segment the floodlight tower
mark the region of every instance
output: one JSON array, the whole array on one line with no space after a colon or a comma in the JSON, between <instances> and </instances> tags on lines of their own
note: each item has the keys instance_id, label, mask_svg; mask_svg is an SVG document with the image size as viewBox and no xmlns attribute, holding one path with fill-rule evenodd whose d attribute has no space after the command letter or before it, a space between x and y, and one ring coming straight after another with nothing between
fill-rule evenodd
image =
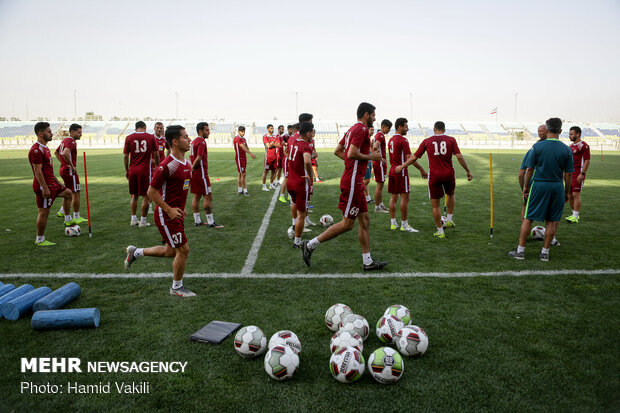
<instances>
[{"instance_id":1,"label":"floodlight tower","mask_svg":"<svg viewBox=\"0 0 620 413\"><path fill-rule=\"evenodd\" d=\"M298 96L303 92L299 91L295 91L291 93L294 94L295 94L295 101L296 109L295 111L296 115L294 116L298 117L299 113L298 106Z\"/></svg>"}]
</instances>

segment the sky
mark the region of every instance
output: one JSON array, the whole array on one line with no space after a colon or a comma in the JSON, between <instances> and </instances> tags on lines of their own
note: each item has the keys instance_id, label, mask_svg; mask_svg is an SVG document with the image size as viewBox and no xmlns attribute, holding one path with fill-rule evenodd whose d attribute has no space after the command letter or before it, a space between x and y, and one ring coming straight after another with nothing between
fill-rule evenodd
<instances>
[{"instance_id":1,"label":"sky","mask_svg":"<svg viewBox=\"0 0 620 413\"><path fill-rule=\"evenodd\" d=\"M0 0L0 116L37 117L73 117L76 103L78 116L89 110L104 116L176 117L178 96L178 117L186 119L270 120L295 118L297 111L313 113L317 119L354 119L357 106L362 100L375 104L377 119L405 116L411 120L481 121L494 120L491 110L497 107L499 122L515 121L521 122L539 121L555 115L571 121L620 121L620 0L564 1L524 0L490 1L321 1L166 1Z\"/></svg>"}]
</instances>

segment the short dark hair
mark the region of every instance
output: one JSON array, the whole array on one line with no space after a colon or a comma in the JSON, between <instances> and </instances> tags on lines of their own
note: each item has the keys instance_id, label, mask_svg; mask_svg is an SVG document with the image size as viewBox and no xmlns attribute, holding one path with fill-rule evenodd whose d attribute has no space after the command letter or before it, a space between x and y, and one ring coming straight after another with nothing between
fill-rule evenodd
<instances>
[{"instance_id":1,"label":"short dark hair","mask_svg":"<svg viewBox=\"0 0 620 413\"><path fill-rule=\"evenodd\" d=\"M38 135L39 132L43 132L51 125L47 122L39 122L35 124L34 129L35 134Z\"/></svg>"},{"instance_id":2,"label":"short dark hair","mask_svg":"<svg viewBox=\"0 0 620 413\"><path fill-rule=\"evenodd\" d=\"M137 121L139 122L136 122L135 127L136 130L139 129L145 128L144 129L147 127L145 123L146 122L141 121Z\"/></svg>"},{"instance_id":3,"label":"short dark hair","mask_svg":"<svg viewBox=\"0 0 620 413\"><path fill-rule=\"evenodd\" d=\"M442 121L436 121L434 125L434 129L442 131L444 131L446 130L445 123Z\"/></svg>"},{"instance_id":4,"label":"short dark hair","mask_svg":"<svg viewBox=\"0 0 620 413\"><path fill-rule=\"evenodd\" d=\"M287 124L287 129L292 129L293 127L293 125L289 124L288 126Z\"/></svg>"},{"instance_id":5,"label":"short dark hair","mask_svg":"<svg viewBox=\"0 0 620 413\"><path fill-rule=\"evenodd\" d=\"M273 125L272 124L268 124L266 127L266 128L273 127Z\"/></svg>"},{"instance_id":6,"label":"short dark hair","mask_svg":"<svg viewBox=\"0 0 620 413\"><path fill-rule=\"evenodd\" d=\"M279 130L280 127L284 128L284 125L279 125L278 128Z\"/></svg>"},{"instance_id":7,"label":"short dark hair","mask_svg":"<svg viewBox=\"0 0 620 413\"><path fill-rule=\"evenodd\" d=\"M562 127L562 120L559 118L549 118L546 122L546 126L548 130L549 133L557 134L561 133Z\"/></svg>"},{"instance_id":8,"label":"short dark hair","mask_svg":"<svg viewBox=\"0 0 620 413\"><path fill-rule=\"evenodd\" d=\"M572 126L570 129L570 131L574 131L581 136L582 131L580 127L576 126Z\"/></svg>"},{"instance_id":9,"label":"short dark hair","mask_svg":"<svg viewBox=\"0 0 620 413\"><path fill-rule=\"evenodd\" d=\"M357 118L360 119L363 117L365 113L370 113L374 112L376 108L375 106L371 104L366 102L361 102L357 109Z\"/></svg>"},{"instance_id":10,"label":"short dark hair","mask_svg":"<svg viewBox=\"0 0 620 413\"><path fill-rule=\"evenodd\" d=\"M239 133L240 131L244 131L246 130L245 126L239 126L238 129Z\"/></svg>"},{"instance_id":11,"label":"short dark hair","mask_svg":"<svg viewBox=\"0 0 620 413\"><path fill-rule=\"evenodd\" d=\"M387 126L387 127L391 128L393 124L392 123L390 120L386 119L382 120L381 124L382 128L383 126Z\"/></svg>"},{"instance_id":12,"label":"short dark hair","mask_svg":"<svg viewBox=\"0 0 620 413\"><path fill-rule=\"evenodd\" d=\"M313 123L309 122L302 122L300 125L299 129L300 135L304 136L303 135L314 130L314 126Z\"/></svg>"},{"instance_id":13,"label":"short dark hair","mask_svg":"<svg viewBox=\"0 0 620 413\"><path fill-rule=\"evenodd\" d=\"M74 123L72 124L71 124L69 128L69 132L78 131L76 130L82 129L82 126L78 124Z\"/></svg>"},{"instance_id":14,"label":"short dark hair","mask_svg":"<svg viewBox=\"0 0 620 413\"><path fill-rule=\"evenodd\" d=\"M171 125L166 128L165 133L165 137L167 142L170 147L172 147L172 142L174 139L178 139L181 135L181 131L186 129L183 126L179 125Z\"/></svg>"},{"instance_id":15,"label":"short dark hair","mask_svg":"<svg viewBox=\"0 0 620 413\"><path fill-rule=\"evenodd\" d=\"M158 121L154 123L156 124L154 125L162 125L163 127L163 123L159 121Z\"/></svg>"},{"instance_id":16,"label":"short dark hair","mask_svg":"<svg viewBox=\"0 0 620 413\"><path fill-rule=\"evenodd\" d=\"M197 133L198 133L203 130L206 126L210 126L209 125L207 122L200 122L196 125L196 129Z\"/></svg>"},{"instance_id":17,"label":"short dark hair","mask_svg":"<svg viewBox=\"0 0 620 413\"><path fill-rule=\"evenodd\" d=\"M302 113L298 115L298 120L300 124L304 122L311 122L313 119L313 115L309 113Z\"/></svg>"},{"instance_id":18,"label":"short dark hair","mask_svg":"<svg viewBox=\"0 0 620 413\"><path fill-rule=\"evenodd\" d=\"M408 120L405 118L397 118L395 122L395 129L399 129L398 128L403 126L408 123Z\"/></svg>"},{"instance_id":19,"label":"short dark hair","mask_svg":"<svg viewBox=\"0 0 620 413\"><path fill-rule=\"evenodd\" d=\"M299 123L295 123L297 124L293 124L292 127L293 130L299 131L300 125Z\"/></svg>"}]
</instances>

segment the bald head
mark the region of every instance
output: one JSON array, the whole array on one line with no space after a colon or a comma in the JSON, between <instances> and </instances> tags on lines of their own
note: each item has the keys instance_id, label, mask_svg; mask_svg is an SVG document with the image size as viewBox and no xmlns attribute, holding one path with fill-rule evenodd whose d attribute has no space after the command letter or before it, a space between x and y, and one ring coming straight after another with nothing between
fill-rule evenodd
<instances>
[{"instance_id":1,"label":"bald head","mask_svg":"<svg viewBox=\"0 0 620 413\"><path fill-rule=\"evenodd\" d=\"M547 136L548 130L546 126L547 125L540 125L538 128L538 132L539 140L543 140L547 139Z\"/></svg>"}]
</instances>

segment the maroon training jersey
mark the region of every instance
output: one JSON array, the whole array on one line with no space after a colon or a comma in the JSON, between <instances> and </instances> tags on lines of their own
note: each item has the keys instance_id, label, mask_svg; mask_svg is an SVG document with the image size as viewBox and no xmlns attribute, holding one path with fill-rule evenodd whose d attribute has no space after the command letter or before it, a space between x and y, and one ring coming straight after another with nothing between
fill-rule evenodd
<instances>
[{"instance_id":1,"label":"maroon training jersey","mask_svg":"<svg viewBox=\"0 0 620 413\"><path fill-rule=\"evenodd\" d=\"M28 157L34 176L34 164L42 164L42 173L45 181L48 186L54 185L57 181L54 174L51 153L48 147L36 141L28 153ZM33 184L33 190L36 191L42 189L35 175L34 177Z\"/></svg>"},{"instance_id":2,"label":"maroon training jersey","mask_svg":"<svg viewBox=\"0 0 620 413\"><path fill-rule=\"evenodd\" d=\"M357 146L362 154L367 155L370 153L370 140L368 127L360 122L358 122L347 131L342 141L345 153L345 169L341 178L340 185L341 189L350 189L355 186L359 186L363 185L363 180L368 164L368 160L362 160L350 159L347 155L351 145Z\"/></svg>"},{"instance_id":3,"label":"maroon training jersey","mask_svg":"<svg viewBox=\"0 0 620 413\"><path fill-rule=\"evenodd\" d=\"M374 145L375 142L379 142L380 144L379 150L382 157L382 159L386 159L386 143L385 136L382 132L378 131L375 135L374 139L372 143Z\"/></svg>"},{"instance_id":4,"label":"maroon training jersey","mask_svg":"<svg viewBox=\"0 0 620 413\"><path fill-rule=\"evenodd\" d=\"M395 168L405 163L411 153L410 149L409 142L406 138L399 134L395 134L390 140L388 146L390 157L390 168L389 175L396 176ZM406 176L408 173L408 168L404 168L399 175Z\"/></svg>"},{"instance_id":5,"label":"maroon training jersey","mask_svg":"<svg viewBox=\"0 0 620 413\"><path fill-rule=\"evenodd\" d=\"M201 137L197 137L191 142L190 151L190 161L193 166L195 160L197 156L202 156L202 158L197 169L193 173L203 176L208 176L207 148L206 140Z\"/></svg>"},{"instance_id":6,"label":"maroon training jersey","mask_svg":"<svg viewBox=\"0 0 620 413\"><path fill-rule=\"evenodd\" d=\"M277 154L276 147L267 148L267 144L276 142L276 137L272 135L265 134L263 137L263 142L265 146L266 153L265 157L269 160L273 160L277 159Z\"/></svg>"},{"instance_id":7,"label":"maroon training jersey","mask_svg":"<svg viewBox=\"0 0 620 413\"><path fill-rule=\"evenodd\" d=\"M160 190L163 200L171 207L176 208L185 209L186 199L190 184L191 172L191 163L186 159L179 160L170 154L159 165L155 170L153 178L149 184L156 189ZM155 214L157 214L159 206L156 205Z\"/></svg>"},{"instance_id":8,"label":"maroon training jersey","mask_svg":"<svg viewBox=\"0 0 620 413\"><path fill-rule=\"evenodd\" d=\"M444 135L435 135L423 140L414 155L416 158L420 158L427 151L429 162L429 179L435 179L450 178L454 176L454 170L452 162L452 154L460 154L460 150L457 143L456 139L450 136Z\"/></svg>"},{"instance_id":9,"label":"maroon training jersey","mask_svg":"<svg viewBox=\"0 0 620 413\"><path fill-rule=\"evenodd\" d=\"M165 150L170 148L164 136L158 137L157 135L153 135L155 138L159 155L160 162L164 160L165 156Z\"/></svg>"},{"instance_id":10,"label":"maroon training jersey","mask_svg":"<svg viewBox=\"0 0 620 413\"><path fill-rule=\"evenodd\" d=\"M569 146L573 154L574 166L574 172L580 172L582 168L585 161L590 159L590 148L588 144L581 140L578 144L572 143Z\"/></svg>"},{"instance_id":11,"label":"maroon training jersey","mask_svg":"<svg viewBox=\"0 0 620 413\"><path fill-rule=\"evenodd\" d=\"M276 149L276 155L278 159L283 159L284 157L284 153L283 149L284 145L283 144L283 140L281 135L277 134L275 138L275 141L281 146L277 148Z\"/></svg>"},{"instance_id":12,"label":"maroon training jersey","mask_svg":"<svg viewBox=\"0 0 620 413\"><path fill-rule=\"evenodd\" d=\"M154 136L145 132L137 132L130 135L126 138L123 152L130 155L129 173L136 174L149 174L150 170L150 166L154 157L153 155L157 150L157 145Z\"/></svg>"},{"instance_id":13,"label":"maroon training jersey","mask_svg":"<svg viewBox=\"0 0 620 413\"><path fill-rule=\"evenodd\" d=\"M244 161L246 161L247 157L247 156L246 152L242 149L241 150L241 145L245 145L247 148L247 140L243 137L242 137L238 135L233 139L233 144L235 151L235 158L237 162Z\"/></svg>"},{"instance_id":14,"label":"maroon training jersey","mask_svg":"<svg viewBox=\"0 0 620 413\"><path fill-rule=\"evenodd\" d=\"M77 160L77 147L75 139L67 136L61 143L56 150L56 154L60 155L61 161L60 175L63 175L72 173L72 170L67 163L62 155L65 149L69 148L70 152L70 159L71 163L75 168Z\"/></svg>"},{"instance_id":15,"label":"maroon training jersey","mask_svg":"<svg viewBox=\"0 0 620 413\"><path fill-rule=\"evenodd\" d=\"M313 144L302 139L298 139L293 140L289 140L289 152L288 177L287 186L294 190L305 186L306 181L305 177L307 174L304 161L304 153L308 153L312 156L313 148Z\"/></svg>"}]
</instances>

